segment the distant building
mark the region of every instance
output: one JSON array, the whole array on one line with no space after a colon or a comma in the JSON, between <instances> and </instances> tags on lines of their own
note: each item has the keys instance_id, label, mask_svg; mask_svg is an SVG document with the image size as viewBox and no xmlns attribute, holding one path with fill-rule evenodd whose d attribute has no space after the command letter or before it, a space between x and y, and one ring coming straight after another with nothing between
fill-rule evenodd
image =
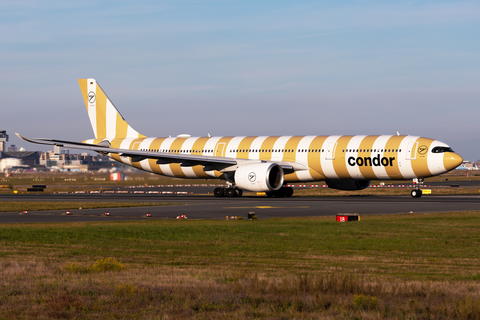
<instances>
[{"instance_id":1,"label":"distant building","mask_svg":"<svg viewBox=\"0 0 480 320\"><path fill-rule=\"evenodd\" d=\"M6 151L6 149L5 147L9 137L8 136L5 130L1 130L0 133L0 152L2 152Z\"/></svg>"},{"instance_id":2,"label":"distant building","mask_svg":"<svg viewBox=\"0 0 480 320\"><path fill-rule=\"evenodd\" d=\"M26 151L23 147L19 150L14 144L6 149L6 143L9 138L5 130L0 130L0 162L2 170L12 170L12 164L16 164L16 167L22 170L49 170L72 171L81 171L85 172L90 171L105 170L112 171L121 170L129 167L121 163L115 162L110 158L99 154L95 155L89 155L88 153L74 154L70 154L68 150L61 147L55 146L53 151L44 152L36 151Z\"/></svg>"},{"instance_id":3,"label":"distant building","mask_svg":"<svg viewBox=\"0 0 480 320\"><path fill-rule=\"evenodd\" d=\"M479 170L479 169L476 164L477 163L472 163L469 161L463 161L462 164L457 167L456 170Z\"/></svg>"},{"instance_id":4,"label":"distant building","mask_svg":"<svg viewBox=\"0 0 480 320\"><path fill-rule=\"evenodd\" d=\"M98 154L99 155L89 155L88 153L72 154L68 153L68 150L62 149L64 150L54 149L56 150L41 153L39 163L48 169L52 170L69 171L82 171L80 172L94 171L102 169L117 170L126 167L126 165L113 161L109 157Z\"/></svg>"},{"instance_id":5,"label":"distant building","mask_svg":"<svg viewBox=\"0 0 480 320\"><path fill-rule=\"evenodd\" d=\"M32 168L36 167L39 165L39 161L41 152L35 151L27 151L5 152L1 152L0 150L0 160L7 159L16 159L20 160L21 164Z\"/></svg>"}]
</instances>

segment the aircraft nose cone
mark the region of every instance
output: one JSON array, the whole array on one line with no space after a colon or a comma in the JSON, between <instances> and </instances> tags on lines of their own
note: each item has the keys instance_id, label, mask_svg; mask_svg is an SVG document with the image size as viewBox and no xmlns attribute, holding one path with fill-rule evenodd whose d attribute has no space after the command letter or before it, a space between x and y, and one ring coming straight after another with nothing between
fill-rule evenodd
<instances>
[{"instance_id":1,"label":"aircraft nose cone","mask_svg":"<svg viewBox=\"0 0 480 320\"><path fill-rule=\"evenodd\" d=\"M443 159L444 165L444 166L447 171L452 170L458 166L463 162L463 158L458 154L453 152L446 152L444 156L444 161Z\"/></svg>"}]
</instances>

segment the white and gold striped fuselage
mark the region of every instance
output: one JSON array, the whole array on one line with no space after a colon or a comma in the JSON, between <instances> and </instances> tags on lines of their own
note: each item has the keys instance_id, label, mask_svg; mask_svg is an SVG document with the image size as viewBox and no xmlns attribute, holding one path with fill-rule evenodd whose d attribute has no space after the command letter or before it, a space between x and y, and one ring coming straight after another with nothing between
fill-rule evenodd
<instances>
[{"instance_id":1,"label":"white and gold striped fuselage","mask_svg":"<svg viewBox=\"0 0 480 320\"><path fill-rule=\"evenodd\" d=\"M285 175L285 181L290 182L304 181L303 182L341 179L370 180L389 179L398 180L434 176L448 171L458 166L459 156L452 152L431 152L436 147L449 147L444 143L431 139L414 136L387 135L375 136L355 135L357 136L269 136L247 137L243 136L231 137L181 137L159 138L134 138L112 139L110 143L112 148L126 149L164 153L186 154L214 157L224 157L242 160L257 160L271 162L287 162L296 163L305 168ZM155 159L145 159L134 163L130 157L122 157L118 154L109 154L113 159L143 170L171 177L188 178L224 178L222 173L215 170L205 171L203 166L183 166L179 163L157 164ZM84 142L94 144L99 143L105 139L92 139Z\"/></svg>"}]
</instances>

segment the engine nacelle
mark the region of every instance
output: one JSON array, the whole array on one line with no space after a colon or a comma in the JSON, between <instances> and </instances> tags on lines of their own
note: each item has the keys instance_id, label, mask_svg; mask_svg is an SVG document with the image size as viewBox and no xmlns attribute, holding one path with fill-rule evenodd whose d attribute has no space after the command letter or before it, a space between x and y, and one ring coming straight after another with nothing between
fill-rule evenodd
<instances>
[{"instance_id":1,"label":"engine nacelle","mask_svg":"<svg viewBox=\"0 0 480 320\"><path fill-rule=\"evenodd\" d=\"M241 166L235 171L234 177L236 185L241 189L259 192L266 192L279 190L282 186L284 181L284 170L280 165L273 163L258 163L256 164L252 164Z\"/></svg>"},{"instance_id":2,"label":"engine nacelle","mask_svg":"<svg viewBox=\"0 0 480 320\"><path fill-rule=\"evenodd\" d=\"M370 180L327 180L325 181L329 188L331 188L341 190L350 190L348 191L361 190L367 188L370 184Z\"/></svg>"}]
</instances>

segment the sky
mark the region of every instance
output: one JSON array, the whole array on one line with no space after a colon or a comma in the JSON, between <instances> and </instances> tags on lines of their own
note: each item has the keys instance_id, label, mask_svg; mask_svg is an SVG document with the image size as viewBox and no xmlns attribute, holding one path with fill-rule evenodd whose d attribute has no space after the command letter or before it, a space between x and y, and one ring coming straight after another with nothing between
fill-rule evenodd
<instances>
[{"instance_id":1,"label":"sky","mask_svg":"<svg viewBox=\"0 0 480 320\"><path fill-rule=\"evenodd\" d=\"M474 161L480 159L479 129L480 107L480 1L249 1L142 1L58 1L2 0L0 4L0 130L7 130L11 143L29 150L47 150L51 148L25 143L14 136L15 131L26 136L78 141L94 137L77 81L81 78L95 78L131 126L146 136L190 135L304 135L401 134L417 135L444 141L467 160Z\"/></svg>"}]
</instances>

